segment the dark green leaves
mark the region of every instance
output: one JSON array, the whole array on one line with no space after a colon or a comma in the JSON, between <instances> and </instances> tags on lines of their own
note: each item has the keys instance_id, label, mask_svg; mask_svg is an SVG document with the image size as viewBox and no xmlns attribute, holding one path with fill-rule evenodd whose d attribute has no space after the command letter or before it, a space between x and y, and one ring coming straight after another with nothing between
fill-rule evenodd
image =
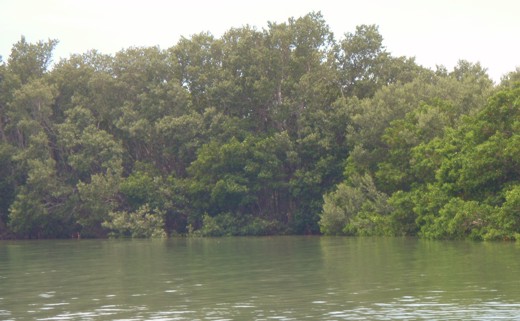
<instances>
[{"instance_id":1,"label":"dark green leaves","mask_svg":"<svg viewBox=\"0 0 520 321\"><path fill-rule=\"evenodd\" d=\"M364 25L336 40L322 14L314 12L260 29L249 26L230 29L218 38L206 32L183 38L169 49L137 47L127 48L111 56L92 51L67 58L50 67L55 40L30 44L21 38L0 71L0 235L26 238L67 237L80 234L84 237L159 237L178 234L207 235L261 235L277 233L320 233L363 235L417 235L440 238L515 238L518 231L517 208L520 153L517 72L506 76L497 93L483 67L462 60L451 72L444 68L434 71L419 67L412 58L391 56L376 25Z\"/></svg>"}]
</instances>

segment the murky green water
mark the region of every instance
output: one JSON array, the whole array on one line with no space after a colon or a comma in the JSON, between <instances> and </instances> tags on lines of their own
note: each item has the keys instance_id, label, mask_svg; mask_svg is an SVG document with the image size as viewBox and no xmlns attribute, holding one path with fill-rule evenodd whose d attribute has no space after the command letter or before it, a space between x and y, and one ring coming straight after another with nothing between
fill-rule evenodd
<instances>
[{"instance_id":1,"label":"murky green water","mask_svg":"<svg viewBox=\"0 0 520 321\"><path fill-rule=\"evenodd\" d=\"M93 240L0 242L0 320L397 320L520 320L520 244L510 243L435 242L410 239L288 237L265 238L176 239L172 240Z\"/></svg>"}]
</instances>

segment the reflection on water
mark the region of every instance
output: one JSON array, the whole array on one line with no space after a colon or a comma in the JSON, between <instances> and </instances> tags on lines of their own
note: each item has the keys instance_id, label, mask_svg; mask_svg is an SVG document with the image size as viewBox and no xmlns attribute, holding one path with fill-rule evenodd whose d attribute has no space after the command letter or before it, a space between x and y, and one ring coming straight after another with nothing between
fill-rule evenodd
<instances>
[{"instance_id":1,"label":"reflection on water","mask_svg":"<svg viewBox=\"0 0 520 321\"><path fill-rule=\"evenodd\" d=\"M520 245L511 243L432 242L410 239L289 237L266 238L178 239L162 241L156 240L91 240L23 242L0 242L0 320L384 320L488 320L493 319L520 320Z\"/></svg>"}]
</instances>

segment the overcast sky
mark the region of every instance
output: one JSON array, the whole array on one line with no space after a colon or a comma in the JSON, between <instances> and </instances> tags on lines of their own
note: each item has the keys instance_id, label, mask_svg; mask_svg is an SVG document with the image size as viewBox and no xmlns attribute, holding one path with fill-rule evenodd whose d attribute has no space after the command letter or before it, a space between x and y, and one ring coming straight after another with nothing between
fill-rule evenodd
<instances>
[{"instance_id":1,"label":"overcast sky","mask_svg":"<svg viewBox=\"0 0 520 321\"><path fill-rule=\"evenodd\" d=\"M261 29L267 27L267 21L284 22L290 17L299 17L313 11L321 11L338 40L347 32L353 32L358 24L376 24L384 38L384 46L395 56L415 57L419 64L432 68L442 64L450 69L461 59L481 63L496 82L504 74L520 66L520 0L315 0L264 0L260 1L232 0L185 0L181 1L151 0L134 1L130 0L0 0L0 55L6 62L12 46L23 34L30 43L40 40L56 39L60 41L55 52L55 61L75 53L83 53L91 49L110 54L132 46L159 46L164 49L175 45L181 36L187 37L206 30L218 37L228 29L248 24Z\"/></svg>"}]
</instances>

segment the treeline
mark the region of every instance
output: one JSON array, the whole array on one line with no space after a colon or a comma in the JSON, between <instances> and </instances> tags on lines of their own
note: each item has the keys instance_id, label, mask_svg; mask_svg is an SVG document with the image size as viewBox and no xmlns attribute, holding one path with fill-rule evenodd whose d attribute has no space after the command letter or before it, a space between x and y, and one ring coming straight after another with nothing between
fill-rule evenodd
<instances>
[{"instance_id":1,"label":"treeline","mask_svg":"<svg viewBox=\"0 0 520 321\"><path fill-rule=\"evenodd\" d=\"M413 58L391 56L376 26L363 24L337 41L319 12L282 23L271 23L262 31L249 26L231 29L218 39L207 32L183 38L171 48L128 48L111 56L92 51L50 64L56 40L28 43L22 36L5 63L0 61L0 237L9 238L104 237L108 236L157 237L184 234L211 236L285 234L412 235L434 238L515 239L520 230L520 125L519 120L520 70L511 73L496 87L480 65L462 61L450 72L441 66L434 71L417 65Z\"/></svg>"}]
</instances>

